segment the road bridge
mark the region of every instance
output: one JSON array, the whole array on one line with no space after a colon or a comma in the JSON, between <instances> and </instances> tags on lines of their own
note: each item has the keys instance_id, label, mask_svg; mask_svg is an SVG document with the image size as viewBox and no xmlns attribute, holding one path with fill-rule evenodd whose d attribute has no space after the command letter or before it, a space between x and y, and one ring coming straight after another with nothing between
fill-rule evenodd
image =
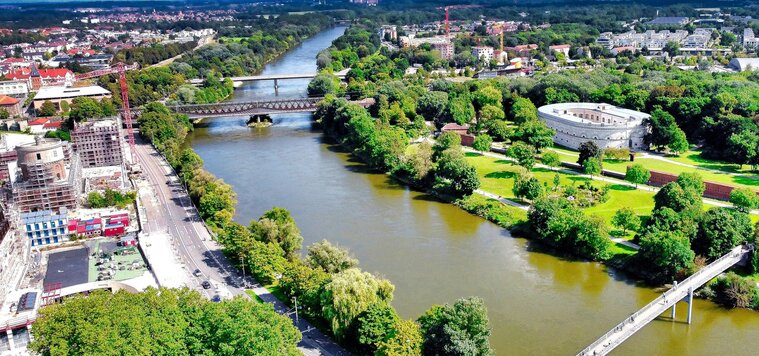
<instances>
[{"instance_id":1,"label":"road bridge","mask_svg":"<svg viewBox=\"0 0 759 356\"><path fill-rule=\"evenodd\" d=\"M738 263L752 250L754 246L742 245L737 247L686 279L679 283L675 283L673 287L641 309L624 320L579 353L578 356L601 355L606 355L635 333L641 329L668 309L672 308L671 315L674 320L676 304L684 299L688 304L688 311L687 322L691 324L693 299L693 292L697 289L729 268Z\"/></svg>"},{"instance_id":2,"label":"road bridge","mask_svg":"<svg viewBox=\"0 0 759 356\"><path fill-rule=\"evenodd\" d=\"M267 81L273 81L275 89L278 89L279 85L278 84L280 80L305 79L310 79L315 77L320 73L316 72L307 72L305 73L296 73L272 74L228 77L237 86L242 83L246 82ZM346 78L349 69L345 69L334 73L335 76L342 80ZM198 86L202 85L205 80L203 79L190 79L188 82L193 85ZM223 81L225 78L221 78Z\"/></svg>"}]
</instances>

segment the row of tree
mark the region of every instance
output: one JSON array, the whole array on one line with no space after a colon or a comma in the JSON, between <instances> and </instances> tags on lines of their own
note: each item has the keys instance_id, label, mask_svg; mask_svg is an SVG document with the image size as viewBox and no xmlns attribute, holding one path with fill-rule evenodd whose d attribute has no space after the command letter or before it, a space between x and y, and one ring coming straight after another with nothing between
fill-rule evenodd
<instances>
[{"instance_id":1,"label":"row of tree","mask_svg":"<svg viewBox=\"0 0 759 356\"><path fill-rule=\"evenodd\" d=\"M228 256L239 266L265 284L276 283L290 303L297 303L303 315L319 324L326 324L339 342L360 354L397 355L440 354L444 349L446 354L488 354L492 352L488 340L490 332L486 310L483 301L476 298L462 299L452 305L434 306L416 321L401 319L391 304L394 288L390 281L359 269L357 260L348 251L325 240L309 246L305 258L299 257L303 238L290 213L283 208L272 208L256 220L251 221L248 227L232 222L225 225L218 238Z\"/></svg>"},{"instance_id":2,"label":"row of tree","mask_svg":"<svg viewBox=\"0 0 759 356\"><path fill-rule=\"evenodd\" d=\"M198 292L187 289L149 289L141 293L95 291L89 295L69 298L63 303L42 307L32 330L33 339L27 347L39 355L101 355L124 354L198 355L211 353L227 355L239 354L256 355L300 355L296 345L301 339L301 334L292 324L289 318L278 314L269 304L249 302L240 297L215 303L210 302Z\"/></svg>"}]
</instances>

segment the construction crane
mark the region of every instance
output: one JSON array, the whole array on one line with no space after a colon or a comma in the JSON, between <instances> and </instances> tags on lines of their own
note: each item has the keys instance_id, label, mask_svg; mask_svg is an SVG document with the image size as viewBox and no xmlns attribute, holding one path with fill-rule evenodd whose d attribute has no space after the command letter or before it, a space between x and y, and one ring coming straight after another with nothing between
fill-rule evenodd
<instances>
[{"instance_id":1,"label":"construction crane","mask_svg":"<svg viewBox=\"0 0 759 356\"><path fill-rule=\"evenodd\" d=\"M76 75L76 81L81 80L94 78L112 74L118 74L120 86L123 109L122 113L122 117L127 127L128 140L130 148L132 163L136 163L136 155L134 137L132 125L132 121L129 104L128 88L126 78L126 71L139 69L139 65L136 63L129 65L119 62L109 68L97 70Z\"/></svg>"},{"instance_id":2,"label":"construction crane","mask_svg":"<svg viewBox=\"0 0 759 356\"><path fill-rule=\"evenodd\" d=\"M481 5L453 5L449 6L444 6L445 12L445 18L446 34L446 38L449 38L449 9L453 9L474 8L478 8L483 6Z\"/></svg>"}]
</instances>

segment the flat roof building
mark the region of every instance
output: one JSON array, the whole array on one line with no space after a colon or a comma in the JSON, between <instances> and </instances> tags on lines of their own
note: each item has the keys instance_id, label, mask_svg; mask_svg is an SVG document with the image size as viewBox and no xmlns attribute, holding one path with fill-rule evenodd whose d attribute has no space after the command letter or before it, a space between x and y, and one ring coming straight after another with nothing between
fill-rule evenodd
<instances>
[{"instance_id":1,"label":"flat roof building","mask_svg":"<svg viewBox=\"0 0 759 356\"><path fill-rule=\"evenodd\" d=\"M64 242L68 240L67 223L68 225L67 208L61 208L57 214L51 210L47 210L22 213L21 218L24 234L30 241L32 246L36 246L56 244Z\"/></svg>"},{"instance_id":2,"label":"flat roof building","mask_svg":"<svg viewBox=\"0 0 759 356\"><path fill-rule=\"evenodd\" d=\"M643 139L647 131L644 121L649 118L647 114L602 103L561 103L546 105L538 108L538 115L540 120L545 122L547 126L555 130L554 143L577 150L583 142L592 141L602 148L613 147L619 148L646 149Z\"/></svg>"},{"instance_id":3,"label":"flat roof building","mask_svg":"<svg viewBox=\"0 0 759 356\"><path fill-rule=\"evenodd\" d=\"M70 105L73 99L80 97L89 97L99 101L100 100L111 97L111 92L106 89L96 85L91 86L79 87L45 87L39 90L39 91L34 98L34 108L39 110L45 101L51 101L55 106L57 110L61 110L61 102L65 101Z\"/></svg>"}]
</instances>

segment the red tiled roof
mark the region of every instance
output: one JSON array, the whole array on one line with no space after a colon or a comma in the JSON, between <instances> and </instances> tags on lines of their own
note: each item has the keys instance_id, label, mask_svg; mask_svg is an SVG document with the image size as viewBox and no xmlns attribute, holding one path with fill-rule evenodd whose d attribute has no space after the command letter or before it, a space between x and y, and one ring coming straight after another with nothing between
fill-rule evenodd
<instances>
[{"instance_id":1,"label":"red tiled roof","mask_svg":"<svg viewBox=\"0 0 759 356\"><path fill-rule=\"evenodd\" d=\"M14 105L18 103L20 101L19 100L8 96L2 95L0 95L0 105L4 106L7 105Z\"/></svg>"},{"instance_id":2,"label":"red tiled roof","mask_svg":"<svg viewBox=\"0 0 759 356\"><path fill-rule=\"evenodd\" d=\"M33 125L42 125L46 124L50 122L50 119L48 118L38 118L34 120L28 122L28 125L32 126Z\"/></svg>"},{"instance_id":3,"label":"red tiled roof","mask_svg":"<svg viewBox=\"0 0 759 356\"><path fill-rule=\"evenodd\" d=\"M50 122L46 123L43 125L43 129L60 129L62 124L62 121L58 121L54 122Z\"/></svg>"},{"instance_id":4,"label":"red tiled roof","mask_svg":"<svg viewBox=\"0 0 759 356\"><path fill-rule=\"evenodd\" d=\"M39 69L40 77L45 78L64 77L69 74L74 75L69 69L63 68L57 68L55 69ZM11 72L6 75L9 79L17 80L18 79L27 79L30 77L32 70L31 68L19 68Z\"/></svg>"}]
</instances>

